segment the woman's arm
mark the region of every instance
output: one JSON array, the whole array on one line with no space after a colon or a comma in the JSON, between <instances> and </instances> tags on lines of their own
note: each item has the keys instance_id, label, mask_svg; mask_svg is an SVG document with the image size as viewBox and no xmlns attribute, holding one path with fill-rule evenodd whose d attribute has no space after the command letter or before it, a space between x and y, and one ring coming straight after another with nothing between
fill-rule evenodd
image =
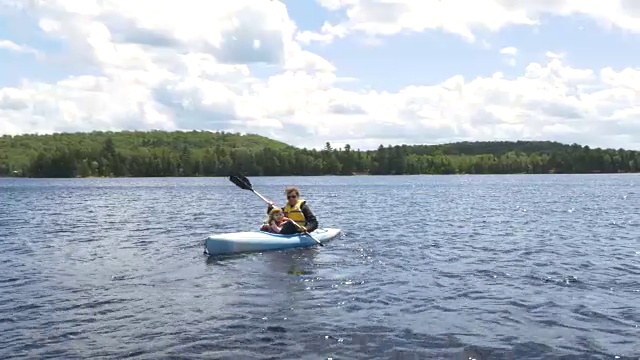
<instances>
[{"instance_id":1,"label":"woman's arm","mask_svg":"<svg viewBox=\"0 0 640 360\"><path fill-rule=\"evenodd\" d=\"M301 210L306 219L305 227L308 232L312 232L318 228L318 222L316 217L311 210L307 204L306 202L302 205Z\"/></svg>"}]
</instances>

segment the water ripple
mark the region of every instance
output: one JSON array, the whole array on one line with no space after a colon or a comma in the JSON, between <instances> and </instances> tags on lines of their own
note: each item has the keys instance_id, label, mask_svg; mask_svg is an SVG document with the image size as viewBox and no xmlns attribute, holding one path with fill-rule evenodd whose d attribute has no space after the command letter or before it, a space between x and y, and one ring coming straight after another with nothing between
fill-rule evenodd
<instances>
[{"instance_id":1,"label":"water ripple","mask_svg":"<svg viewBox=\"0 0 640 360\"><path fill-rule=\"evenodd\" d=\"M220 178L178 179L0 179L0 334L0 355L3 359L34 358L101 358L332 359L640 359L640 241L640 189L636 175L546 175L542 176L443 176L255 178L254 184L265 196L277 198L286 184L298 184L324 226L343 228L343 235L325 247L212 258L202 255L202 239L211 232L241 231L258 224L264 216L264 203Z\"/></svg>"}]
</instances>

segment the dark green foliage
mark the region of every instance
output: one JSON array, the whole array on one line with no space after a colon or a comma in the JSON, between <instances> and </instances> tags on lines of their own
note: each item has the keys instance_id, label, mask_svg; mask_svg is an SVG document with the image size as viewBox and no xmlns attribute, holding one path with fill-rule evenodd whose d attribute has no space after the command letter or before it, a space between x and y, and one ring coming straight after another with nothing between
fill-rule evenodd
<instances>
[{"instance_id":1,"label":"dark green foliage","mask_svg":"<svg viewBox=\"0 0 640 360\"><path fill-rule=\"evenodd\" d=\"M0 176L50 177L127 176L143 177L152 176L226 176L232 173L243 173L249 176L306 175L348 175L356 173L381 174L471 174L633 172L640 172L640 152L620 149L592 149L575 144L569 145L553 142L518 141L514 142L466 142L437 145L423 145L381 146L376 150L366 151L354 150L348 145L343 149L336 149L328 142L322 150L299 149L261 136L197 131L185 132L165 132L161 131L139 132L115 132L69 133L64 134L7 136L0 137Z\"/></svg>"}]
</instances>

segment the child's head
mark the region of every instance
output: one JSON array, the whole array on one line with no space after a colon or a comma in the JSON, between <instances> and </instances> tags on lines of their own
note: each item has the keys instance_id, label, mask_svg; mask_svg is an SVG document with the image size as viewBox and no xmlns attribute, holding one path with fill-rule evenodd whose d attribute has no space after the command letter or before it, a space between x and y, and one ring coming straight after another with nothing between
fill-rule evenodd
<instances>
[{"instance_id":1,"label":"child's head","mask_svg":"<svg viewBox=\"0 0 640 360\"><path fill-rule=\"evenodd\" d=\"M280 221L284 215L282 209L275 207L269 212L269 221Z\"/></svg>"}]
</instances>

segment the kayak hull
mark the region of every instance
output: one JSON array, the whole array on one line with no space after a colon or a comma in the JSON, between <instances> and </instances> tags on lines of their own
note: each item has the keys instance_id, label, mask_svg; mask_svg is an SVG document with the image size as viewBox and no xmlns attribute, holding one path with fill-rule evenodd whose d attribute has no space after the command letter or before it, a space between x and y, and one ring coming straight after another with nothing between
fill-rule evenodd
<instances>
[{"instance_id":1,"label":"kayak hull","mask_svg":"<svg viewBox=\"0 0 640 360\"><path fill-rule=\"evenodd\" d=\"M204 240L205 253L212 255L232 254L236 253L268 251L313 246L318 244L311 237L305 234L293 234L289 235L275 234L259 231L249 231L247 232L241 232L210 235ZM324 228L317 229L310 234L322 243L328 242L340 234L342 230L335 228Z\"/></svg>"}]
</instances>

